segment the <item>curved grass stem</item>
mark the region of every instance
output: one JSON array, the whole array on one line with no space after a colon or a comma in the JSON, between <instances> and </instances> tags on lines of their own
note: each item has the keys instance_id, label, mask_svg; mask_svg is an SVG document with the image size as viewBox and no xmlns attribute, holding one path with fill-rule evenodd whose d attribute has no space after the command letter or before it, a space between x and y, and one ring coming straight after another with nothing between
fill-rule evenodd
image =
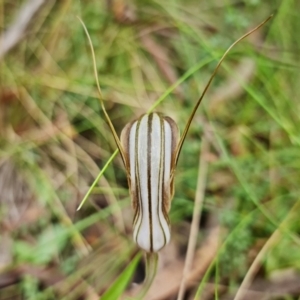
<instances>
[{"instance_id":1,"label":"curved grass stem","mask_svg":"<svg viewBox=\"0 0 300 300\"><path fill-rule=\"evenodd\" d=\"M137 299L141 300L144 299L144 298L151 286L153 282L157 272L158 258L158 253L154 252L150 253L146 253L146 276L143 284L142 289L137 297Z\"/></svg>"}]
</instances>

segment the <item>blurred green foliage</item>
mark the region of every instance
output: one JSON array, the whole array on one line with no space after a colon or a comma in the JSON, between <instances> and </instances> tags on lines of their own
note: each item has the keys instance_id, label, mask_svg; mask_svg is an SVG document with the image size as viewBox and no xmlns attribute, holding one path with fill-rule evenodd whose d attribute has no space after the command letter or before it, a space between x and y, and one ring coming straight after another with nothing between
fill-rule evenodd
<instances>
[{"instance_id":1,"label":"blurred green foliage","mask_svg":"<svg viewBox=\"0 0 300 300\"><path fill-rule=\"evenodd\" d=\"M2 192L0 203L1 229L13 238L13 246L7 250L12 253L5 270L25 265L35 265L58 270L63 278L55 287L46 280L28 274L22 275L16 289L28 299L55 299L54 295L76 299L87 296L88 286L99 296L114 282L128 283L134 271L122 273L136 250L131 239L131 214L126 175L119 155L110 165L87 203L79 213L74 212L89 187L116 147L98 103L90 53L86 37L76 15L80 16L87 26L95 49L98 73L107 109L119 134L125 124L145 112L173 85L197 65L202 66L190 74L178 87L169 91L156 109L176 119L181 132L197 99L202 91L218 60L231 43L274 12L274 17L269 23L233 49L220 70L194 119L182 150L176 175L176 191L170 212L173 232L191 220L196 187L201 139L204 132L209 132L210 139L209 168L204 209L207 219L214 215L226 233L219 240L226 243L217 260L222 281L236 284L244 277L253 259L249 255L250 251L257 253L272 234L284 222L279 240L271 248L261 266L267 277L280 269L291 268L299 271L299 219L300 167L300 129L299 82L300 41L297 35L300 29L299 15L300 5L297 0L275 1L221 1L169 0L162 3L148 0L127 2L127 10L118 7L124 1L48 1L31 22L23 40L7 54L0 64L0 181L17 190L21 184L8 179L7 173L1 172L1 166L8 162L22 178L28 191L18 198ZM2 33L9 28L25 1L0 1L0 26ZM5 299L7 292L0 290L0 299ZM32 216L25 213L27 209L35 209ZM204 219L201 228L207 225ZM121 274L120 281L114 281Z\"/></svg>"}]
</instances>

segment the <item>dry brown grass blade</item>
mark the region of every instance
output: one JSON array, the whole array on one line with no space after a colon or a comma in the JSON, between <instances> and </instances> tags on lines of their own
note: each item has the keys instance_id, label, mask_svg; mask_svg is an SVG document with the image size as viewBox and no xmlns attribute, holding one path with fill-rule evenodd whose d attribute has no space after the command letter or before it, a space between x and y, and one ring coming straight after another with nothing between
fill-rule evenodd
<instances>
[{"instance_id":1,"label":"dry brown grass blade","mask_svg":"<svg viewBox=\"0 0 300 300\"><path fill-rule=\"evenodd\" d=\"M222 110L222 104L240 97L245 93L245 91L242 85L245 85L250 82L253 78L256 72L256 63L254 59L249 57L245 57L235 66L232 72L238 76L239 80L236 80L236 78L231 76L219 87L213 92L209 94L210 101L209 105L209 109L212 114L216 114ZM256 31L249 36L249 40L254 47L260 52L264 41L261 31Z\"/></svg>"},{"instance_id":2,"label":"dry brown grass blade","mask_svg":"<svg viewBox=\"0 0 300 300\"><path fill-rule=\"evenodd\" d=\"M287 276L285 275L281 278L274 281L269 280L265 280L260 278L253 283L250 288L244 296L243 300L253 300L251 299L260 300L286 299L292 298L293 300L293 296L299 296L300 292L300 276L296 272Z\"/></svg>"},{"instance_id":3,"label":"dry brown grass blade","mask_svg":"<svg viewBox=\"0 0 300 300\"><path fill-rule=\"evenodd\" d=\"M13 228L20 220L22 216L29 206L32 198L32 194L24 176L22 174L12 160L2 160L0 163L0 208L7 213L1 216L0 225L4 223L6 228Z\"/></svg>"},{"instance_id":4,"label":"dry brown grass blade","mask_svg":"<svg viewBox=\"0 0 300 300\"><path fill-rule=\"evenodd\" d=\"M122 0L109 0L107 1L108 7L111 11L115 20L120 23L123 24L130 24L136 21L136 17L134 9L130 6L129 7L128 1Z\"/></svg>"},{"instance_id":5,"label":"dry brown grass blade","mask_svg":"<svg viewBox=\"0 0 300 300\"><path fill-rule=\"evenodd\" d=\"M284 229L288 224L288 223L293 216L296 210L300 206L300 202L298 201L293 207L278 228L276 229L268 240L262 248L256 257L249 269L241 285L240 286L238 291L235 296L234 300L243 300L246 292L249 288L251 284L261 265L262 260L263 260L271 248L271 247L275 246L279 241L280 243L280 239L283 233L282 229Z\"/></svg>"},{"instance_id":6,"label":"dry brown grass blade","mask_svg":"<svg viewBox=\"0 0 300 300\"><path fill-rule=\"evenodd\" d=\"M209 106L210 112L215 115L220 109L222 107L222 103L226 103L231 100L235 99L243 95L244 91L242 84L245 84L251 81L255 73L256 65L254 60L250 58L244 58L236 67L233 72L239 76L239 81L237 81L235 77L231 77L220 86L215 92L210 94L209 97L211 100Z\"/></svg>"},{"instance_id":7,"label":"dry brown grass blade","mask_svg":"<svg viewBox=\"0 0 300 300\"><path fill-rule=\"evenodd\" d=\"M55 131L56 127L39 108L28 92L25 88L20 88L20 92L19 99L22 104L34 120L35 120L45 128L44 135L46 131L47 132L46 136L53 137L53 130ZM74 150L76 154L81 156L88 160L94 168L95 170L93 175L98 174L99 170L97 166L89 156L86 152L77 145L63 132L59 130L58 135L61 139L69 144L74 145ZM114 214L115 223L120 232L124 232L125 229L122 214L119 208ZM117 203L117 199L113 196L115 194L111 193L109 197L108 195L108 200L110 204ZM110 186L103 176L102 181L105 186L110 188ZM82 250L86 249L85 248L85 241L81 246ZM59 207L61 207L61 211L65 211L61 204ZM65 224L70 224L71 220L70 220ZM88 251L82 251L87 255ZM56 149L61 152L58 148Z\"/></svg>"},{"instance_id":8,"label":"dry brown grass blade","mask_svg":"<svg viewBox=\"0 0 300 300\"><path fill-rule=\"evenodd\" d=\"M142 43L146 49L150 54L152 56L163 75L166 79L171 85L176 83L178 81L178 77L170 61L166 52L166 48L165 48L161 46L149 35L145 35L141 34L140 39ZM176 96L180 98L181 99L185 98L184 97L182 89L178 86L175 90Z\"/></svg>"},{"instance_id":9,"label":"dry brown grass blade","mask_svg":"<svg viewBox=\"0 0 300 300\"><path fill-rule=\"evenodd\" d=\"M32 19L41 8L47 1L45 0L28 0L21 8L17 16L16 17L14 23L10 27L0 38L0 61L3 57L7 53L21 41L24 36L27 29Z\"/></svg>"},{"instance_id":10,"label":"dry brown grass blade","mask_svg":"<svg viewBox=\"0 0 300 300\"><path fill-rule=\"evenodd\" d=\"M116 211L112 214L113 216L114 222L120 233L124 233L125 231L125 224L122 213L121 208L117 205L117 199L114 192L109 183L106 179L104 175L100 179L100 185L105 187L109 189L109 194L105 196L107 199L109 205L116 205ZM93 178L94 178L98 175L100 171L97 165L94 161L81 147L77 146L76 147L77 155L81 158L79 158L88 168L90 173L92 174Z\"/></svg>"},{"instance_id":11,"label":"dry brown grass blade","mask_svg":"<svg viewBox=\"0 0 300 300\"><path fill-rule=\"evenodd\" d=\"M53 89L58 90L65 92L71 92L77 94L81 96L86 96L96 98L98 99L98 92L92 87L88 87L81 84L72 82L70 79L62 77L63 76L55 76L46 74L42 74L39 78L39 80L40 84ZM130 101L126 100L126 97L120 98L122 97L117 97L113 98L113 103L117 103L131 107L139 107L138 103L134 101Z\"/></svg>"},{"instance_id":12,"label":"dry brown grass blade","mask_svg":"<svg viewBox=\"0 0 300 300\"><path fill-rule=\"evenodd\" d=\"M193 213L193 217L191 226L189 239L186 257L184 269L178 295L178 300L182 300L184 297L186 286L186 281L191 270L194 256L195 252L200 221L203 203L204 199L205 189L207 177L208 163L206 159L206 155L209 149L209 144L204 131L201 148L199 164L199 171L198 175L197 188L195 197L195 201Z\"/></svg>"},{"instance_id":13,"label":"dry brown grass blade","mask_svg":"<svg viewBox=\"0 0 300 300\"><path fill-rule=\"evenodd\" d=\"M61 287L61 285L67 277L56 267L44 267L24 264L6 272L0 274L0 288L2 289L9 286L14 285L21 281L24 276L31 276L37 279L42 283L44 287L50 287L56 292L58 297L61 298L65 292ZM78 277L73 287L73 289L77 286L81 285L84 288L82 288L84 299L91 300L95 300L100 298L94 289L85 279Z\"/></svg>"},{"instance_id":14,"label":"dry brown grass blade","mask_svg":"<svg viewBox=\"0 0 300 300\"><path fill-rule=\"evenodd\" d=\"M52 123L39 107L36 104L28 92L23 86L19 90L19 99L22 104L34 120L41 125L49 129L54 127ZM73 228L73 223L66 211L65 208L59 198L56 196L54 199L54 203L55 209L59 216L61 223L70 228ZM77 248L78 252L82 255L86 255L90 252L90 247L81 234L75 230L72 230L73 236L73 241ZM69 140L69 138L61 131L59 137ZM50 134L51 136L51 131Z\"/></svg>"}]
</instances>

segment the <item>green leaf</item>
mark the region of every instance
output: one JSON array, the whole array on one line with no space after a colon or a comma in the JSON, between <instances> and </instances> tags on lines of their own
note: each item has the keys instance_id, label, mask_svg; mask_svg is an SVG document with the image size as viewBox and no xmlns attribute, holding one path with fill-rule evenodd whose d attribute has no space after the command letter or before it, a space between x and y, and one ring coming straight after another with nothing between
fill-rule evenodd
<instances>
[{"instance_id":1,"label":"green leaf","mask_svg":"<svg viewBox=\"0 0 300 300\"><path fill-rule=\"evenodd\" d=\"M121 296L125 289L128 285L133 275L141 256L140 252L139 254L136 255L132 261L125 269L122 273L104 294L102 295L100 299L103 300L119 299L120 295Z\"/></svg>"}]
</instances>

